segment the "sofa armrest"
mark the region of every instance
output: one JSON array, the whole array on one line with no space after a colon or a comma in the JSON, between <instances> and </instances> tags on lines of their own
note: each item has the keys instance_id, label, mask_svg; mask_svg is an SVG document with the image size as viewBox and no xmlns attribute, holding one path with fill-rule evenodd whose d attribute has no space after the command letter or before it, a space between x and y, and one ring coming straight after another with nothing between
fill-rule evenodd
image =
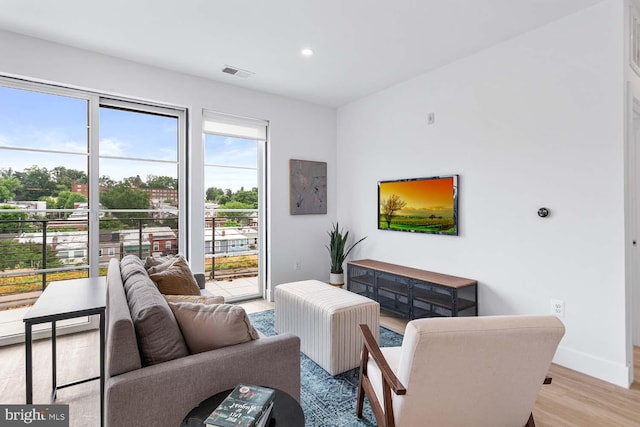
<instances>
[{"instance_id":1,"label":"sofa armrest","mask_svg":"<svg viewBox=\"0 0 640 427\"><path fill-rule=\"evenodd\" d=\"M290 334L282 334L216 350L192 355L132 371L107 379L105 389L105 413L107 427L134 426L178 426L185 416L202 401L220 392L234 387L242 382L276 388L285 391L299 401L300 396L300 341L297 336Z\"/></svg>"},{"instance_id":2,"label":"sofa armrest","mask_svg":"<svg viewBox=\"0 0 640 427\"><path fill-rule=\"evenodd\" d=\"M205 275L205 273L193 273L195 279L200 289L205 289L206 280Z\"/></svg>"}]
</instances>

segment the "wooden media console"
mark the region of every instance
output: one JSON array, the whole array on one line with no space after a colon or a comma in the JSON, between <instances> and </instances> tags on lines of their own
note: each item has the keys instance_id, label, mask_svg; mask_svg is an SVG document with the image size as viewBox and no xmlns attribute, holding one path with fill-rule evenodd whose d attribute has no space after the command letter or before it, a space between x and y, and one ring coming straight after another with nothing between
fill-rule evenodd
<instances>
[{"instance_id":1,"label":"wooden media console","mask_svg":"<svg viewBox=\"0 0 640 427\"><path fill-rule=\"evenodd\" d=\"M448 275L377 261L365 259L347 262L347 290L360 294L379 302L381 309L392 312L407 318L473 316L478 316L477 280Z\"/></svg>"}]
</instances>

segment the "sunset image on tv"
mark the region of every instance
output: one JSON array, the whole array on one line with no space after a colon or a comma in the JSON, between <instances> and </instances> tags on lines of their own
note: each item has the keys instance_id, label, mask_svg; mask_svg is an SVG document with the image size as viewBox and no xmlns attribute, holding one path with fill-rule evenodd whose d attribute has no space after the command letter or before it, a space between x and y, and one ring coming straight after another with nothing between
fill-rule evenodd
<instances>
[{"instance_id":1,"label":"sunset image on tv","mask_svg":"<svg viewBox=\"0 0 640 427\"><path fill-rule=\"evenodd\" d=\"M383 229L414 232L457 235L457 175L452 176L392 181L382 181L378 183L379 219L378 229Z\"/></svg>"}]
</instances>

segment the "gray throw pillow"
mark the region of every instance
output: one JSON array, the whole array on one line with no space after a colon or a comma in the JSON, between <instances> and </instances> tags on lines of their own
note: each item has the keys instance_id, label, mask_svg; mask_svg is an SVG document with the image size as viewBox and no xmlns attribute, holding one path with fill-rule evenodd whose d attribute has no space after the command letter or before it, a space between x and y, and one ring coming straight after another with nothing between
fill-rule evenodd
<instances>
[{"instance_id":1,"label":"gray throw pillow","mask_svg":"<svg viewBox=\"0 0 640 427\"><path fill-rule=\"evenodd\" d=\"M125 282L133 276L137 274L142 274L147 277L146 271L142 262L137 256L133 255L126 255L120 262L120 272L123 282Z\"/></svg>"},{"instance_id":2,"label":"gray throw pillow","mask_svg":"<svg viewBox=\"0 0 640 427\"><path fill-rule=\"evenodd\" d=\"M133 322L143 365L147 366L171 360L188 355L189 351L186 345L174 316L167 302L150 279L146 276L145 280L136 280L135 284L127 289L127 299Z\"/></svg>"},{"instance_id":3,"label":"gray throw pillow","mask_svg":"<svg viewBox=\"0 0 640 427\"><path fill-rule=\"evenodd\" d=\"M228 304L222 304L210 305L190 303L169 303L179 325L190 352L193 354L238 344L258 339L259 335L251 323L244 309L239 306Z\"/></svg>"}]
</instances>

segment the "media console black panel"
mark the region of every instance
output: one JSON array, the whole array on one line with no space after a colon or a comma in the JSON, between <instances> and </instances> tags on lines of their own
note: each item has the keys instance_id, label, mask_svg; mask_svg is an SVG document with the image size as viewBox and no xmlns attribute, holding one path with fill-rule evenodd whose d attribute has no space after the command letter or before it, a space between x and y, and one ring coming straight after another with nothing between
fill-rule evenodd
<instances>
[{"instance_id":1,"label":"media console black panel","mask_svg":"<svg viewBox=\"0 0 640 427\"><path fill-rule=\"evenodd\" d=\"M348 261L347 268L347 290L366 296L380 303L381 309L392 312L410 319L429 317L478 316L477 295L477 280L447 275L371 260Z\"/></svg>"}]
</instances>

